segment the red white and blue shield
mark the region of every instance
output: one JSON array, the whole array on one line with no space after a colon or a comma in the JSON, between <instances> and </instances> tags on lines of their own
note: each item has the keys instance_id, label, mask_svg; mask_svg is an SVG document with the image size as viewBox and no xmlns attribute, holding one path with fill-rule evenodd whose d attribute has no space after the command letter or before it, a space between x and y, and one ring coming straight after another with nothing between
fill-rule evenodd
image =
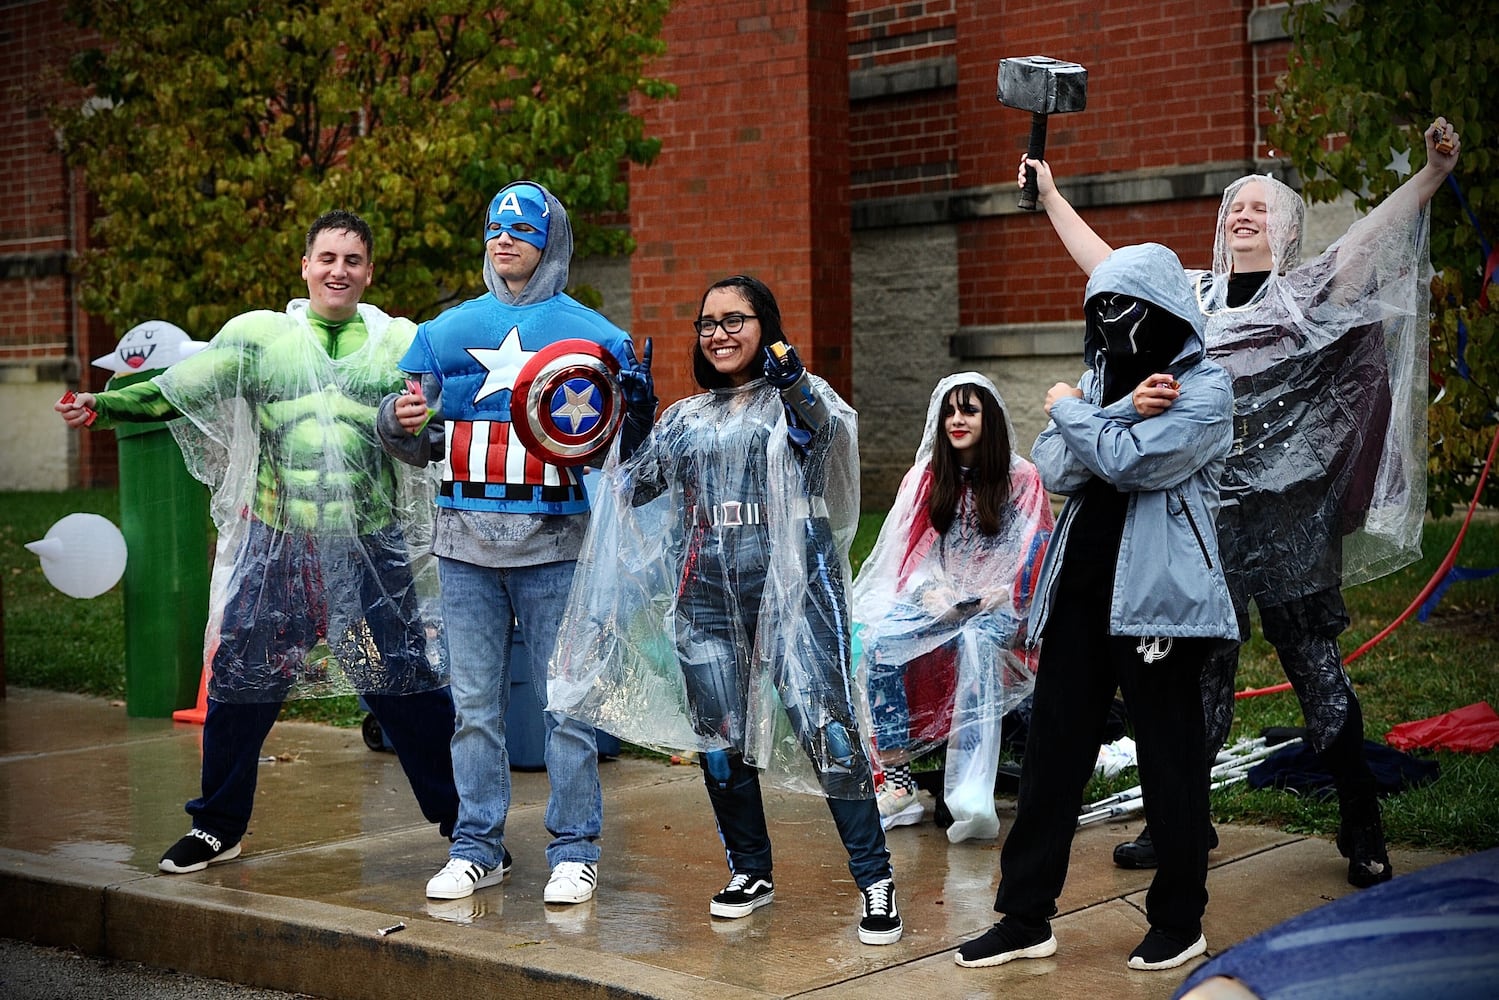
<instances>
[{"instance_id":1,"label":"red white and blue shield","mask_svg":"<svg viewBox=\"0 0 1499 1000\"><path fill-rule=\"evenodd\" d=\"M511 401L511 422L517 436L527 450L550 464L571 466L587 464L605 455L623 418L623 401L617 378L619 364L605 348L584 339L566 339L546 346L527 360L513 386Z\"/></svg>"}]
</instances>

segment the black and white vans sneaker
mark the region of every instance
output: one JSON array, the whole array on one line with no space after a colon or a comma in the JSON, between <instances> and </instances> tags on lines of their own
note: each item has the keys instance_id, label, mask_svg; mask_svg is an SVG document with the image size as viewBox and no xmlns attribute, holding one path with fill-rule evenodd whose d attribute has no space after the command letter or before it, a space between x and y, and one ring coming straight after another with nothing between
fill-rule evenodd
<instances>
[{"instance_id":1,"label":"black and white vans sneaker","mask_svg":"<svg viewBox=\"0 0 1499 1000\"><path fill-rule=\"evenodd\" d=\"M240 842L225 846L221 838L199 828L193 828L189 833L177 841L159 860L159 870L170 873L188 873L203 870L210 865L231 860L239 856L241 852Z\"/></svg>"},{"instance_id":2,"label":"black and white vans sneaker","mask_svg":"<svg viewBox=\"0 0 1499 1000\"><path fill-rule=\"evenodd\" d=\"M861 890L862 900L862 915L858 927L858 934L861 942L868 945L889 945L899 941L903 931L903 924L897 908L893 879L885 878Z\"/></svg>"},{"instance_id":3,"label":"black and white vans sneaker","mask_svg":"<svg viewBox=\"0 0 1499 1000\"><path fill-rule=\"evenodd\" d=\"M746 873L734 873L722 891L713 897L710 903L710 912L712 916L730 919L737 919L748 915L756 909L773 902L774 888L770 874Z\"/></svg>"}]
</instances>

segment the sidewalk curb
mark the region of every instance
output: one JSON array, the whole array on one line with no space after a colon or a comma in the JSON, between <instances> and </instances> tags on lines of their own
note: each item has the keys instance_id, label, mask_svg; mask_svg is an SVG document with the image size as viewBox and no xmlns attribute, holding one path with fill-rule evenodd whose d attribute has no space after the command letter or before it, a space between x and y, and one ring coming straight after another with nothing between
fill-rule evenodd
<instances>
[{"instance_id":1,"label":"sidewalk curb","mask_svg":"<svg viewBox=\"0 0 1499 1000\"><path fill-rule=\"evenodd\" d=\"M194 883L177 876L125 876L113 866L72 863L62 872L53 860L0 847L0 936L247 985L340 1000L361 1000L372 995L424 996L440 984L444 993L473 996L522 996L530 1000L583 997L653 1000L698 1000L706 984L699 978L553 942L502 935L481 940L459 928L434 923L414 925L384 937L376 932L402 920L396 915ZM729 1000L762 1000L771 994L714 983L714 995Z\"/></svg>"}]
</instances>

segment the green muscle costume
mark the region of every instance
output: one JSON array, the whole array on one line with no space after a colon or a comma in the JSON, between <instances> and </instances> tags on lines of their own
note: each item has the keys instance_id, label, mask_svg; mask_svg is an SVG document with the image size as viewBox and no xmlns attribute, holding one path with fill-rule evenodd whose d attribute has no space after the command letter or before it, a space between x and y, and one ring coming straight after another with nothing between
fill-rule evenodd
<instances>
[{"instance_id":1,"label":"green muscle costume","mask_svg":"<svg viewBox=\"0 0 1499 1000\"><path fill-rule=\"evenodd\" d=\"M254 311L231 319L207 347L147 381L95 396L101 423L182 418L171 425L192 473L213 488L213 515L219 534L210 602L209 647L215 650L210 694L218 701L247 702L358 692L401 694L438 687L447 682L439 663L434 612L423 612L437 586L429 550L433 478L388 459L377 442L373 423L380 399L404 385L397 362L410 344L416 326L365 304L347 322L333 323L311 313L302 298L282 312Z\"/></svg>"}]
</instances>

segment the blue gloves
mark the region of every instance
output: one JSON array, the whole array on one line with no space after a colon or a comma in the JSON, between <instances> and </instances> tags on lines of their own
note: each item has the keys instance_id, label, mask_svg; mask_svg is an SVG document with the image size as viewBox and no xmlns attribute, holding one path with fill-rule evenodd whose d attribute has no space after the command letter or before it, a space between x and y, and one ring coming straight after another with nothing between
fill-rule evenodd
<instances>
[{"instance_id":1,"label":"blue gloves","mask_svg":"<svg viewBox=\"0 0 1499 1000\"><path fill-rule=\"evenodd\" d=\"M646 338L643 353L638 361L634 360L622 367L617 378L628 410L637 412L647 410L653 412L659 401L655 394L651 367L653 346L651 338Z\"/></svg>"},{"instance_id":2,"label":"blue gloves","mask_svg":"<svg viewBox=\"0 0 1499 1000\"><path fill-rule=\"evenodd\" d=\"M765 348L764 375L771 384L781 390L792 388L805 374L806 369L794 348L788 343L774 345L785 349L780 354L770 345Z\"/></svg>"},{"instance_id":3,"label":"blue gloves","mask_svg":"<svg viewBox=\"0 0 1499 1000\"><path fill-rule=\"evenodd\" d=\"M633 358L633 342L631 346L632 359L620 369L618 380L625 403L625 416L620 432L620 461L626 461L633 455L648 435L654 423L658 400L655 394L651 366L653 346L651 338L646 338L643 353L638 361Z\"/></svg>"}]
</instances>

